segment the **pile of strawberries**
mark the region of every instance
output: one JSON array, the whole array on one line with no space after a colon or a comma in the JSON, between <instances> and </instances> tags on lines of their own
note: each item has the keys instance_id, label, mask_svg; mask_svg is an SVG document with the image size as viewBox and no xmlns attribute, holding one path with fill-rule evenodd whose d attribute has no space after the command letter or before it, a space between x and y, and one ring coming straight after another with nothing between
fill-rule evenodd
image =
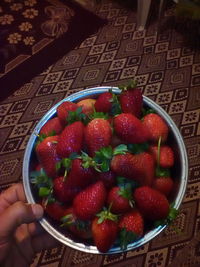
<instances>
[{"instance_id":1,"label":"pile of strawberries","mask_svg":"<svg viewBox=\"0 0 200 267\"><path fill-rule=\"evenodd\" d=\"M47 214L75 236L81 239L91 240L100 252L105 253L112 247L116 245L124 249L132 242L142 237L146 232L148 225L166 224L176 216L176 210L169 204L169 199L174 187L174 182L171 172L175 162L173 149L168 143L169 128L164 120L152 110L143 105L143 99L141 91L132 83L121 88L121 94L115 94L111 91L107 91L99 95L96 99L88 98L75 103L67 101L62 103L57 109L56 116L52 118L41 128L35 148L37 160L34 165L34 170L31 174L31 182L36 186L40 200Z\"/></svg>"}]
</instances>

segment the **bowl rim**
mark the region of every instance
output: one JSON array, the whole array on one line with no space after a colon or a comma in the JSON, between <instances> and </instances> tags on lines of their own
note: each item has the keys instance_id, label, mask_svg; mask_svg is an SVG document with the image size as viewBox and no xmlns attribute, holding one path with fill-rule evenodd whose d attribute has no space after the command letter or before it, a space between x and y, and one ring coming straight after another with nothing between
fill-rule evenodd
<instances>
[{"instance_id":1,"label":"bowl rim","mask_svg":"<svg viewBox=\"0 0 200 267\"><path fill-rule=\"evenodd\" d=\"M84 98L88 98L92 94L93 96L107 91L111 89L114 93L118 93L122 91L118 87L106 86L100 86L98 87L88 88L70 95L60 101L55 105L40 119L30 137L25 150L23 164L22 172L23 176L23 184L28 204L29 203L35 203L31 190L29 179L29 161L31 156L32 150L32 146L35 142L38 134L41 128L56 112L56 108L61 104L66 101L72 101L72 102L80 100ZM80 242L75 242L71 239L67 237L62 234L57 230L43 217L39 222L46 231L62 243L74 249L84 252L95 254L113 254L125 252L139 247L145 244L150 241L162 231L167 225L159 226L145 234L142 238L128 245L126 250L121 251L120 247L114 247L110 249L107 253L102 253L97 250L96 246L88 245L84 244ZM149 98L143 95L143 101L151 108L155 109L157 113L164 117L164 118L175 137L180 153L180 162L182 166L180 181L179 190L174 203L174 207L177 209L179 208L182 202L186 189L188 177L188 161L187 154L184 142L178 128L175 123L165 110L152 100Z\"/></svg>"}]
</instances>

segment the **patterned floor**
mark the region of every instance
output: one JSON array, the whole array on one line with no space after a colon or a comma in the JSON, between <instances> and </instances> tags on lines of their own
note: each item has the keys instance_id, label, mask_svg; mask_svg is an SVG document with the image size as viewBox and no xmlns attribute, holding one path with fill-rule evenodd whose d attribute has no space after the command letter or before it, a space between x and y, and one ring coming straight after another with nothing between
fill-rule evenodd
<instances>
[{"instance_id":1,"label":"patterned floor","mask_svg":"<svg viewBox=\"0 0 200 267\"><path fill-rule=\"evenodd\" d=\"M86 88L101 85L119 85L134 77L145 95L151 98L164 108L173 119L183 135L189 157L189 181L180 213L175 223L177 231L173 225L168 228L155 239L144 246L138 249L122 254L111 256L101 256L82 253L61 245L51 250L45 251L37 255L31 267L63 267L70 266L79 267L118 266L123 267L132 266L137 267L200 266L200 204L200 107L200 51L189 43L187 37L187 32L179 31L174 22L174 4L167 8L162 21L163 31L157 34L156 12L149 18L147 30L140 32L136 30L136 5L131 10L112 1L106 0L90 8L101 17L108 19L108 24L92 35L58 61L28 83L23 86L0 104L0 188L3 189L15 182L21 180L22 165L24 150L30 135L36 124L47 110L59 101L68 95Z\"/></svg>"}]
</instances>

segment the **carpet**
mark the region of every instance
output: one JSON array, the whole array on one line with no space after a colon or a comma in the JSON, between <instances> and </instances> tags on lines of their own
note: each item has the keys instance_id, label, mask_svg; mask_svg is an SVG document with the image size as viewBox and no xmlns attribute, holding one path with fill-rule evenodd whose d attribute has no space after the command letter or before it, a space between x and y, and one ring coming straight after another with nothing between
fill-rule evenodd
<instances>
[{"instance_id":1,"label":"carpet","mask_svg":"<svg viewBox=\"0 0 200 267\"><path fill-rule=\"evenodd\" d=\"M47 0L41 1L31 0L23 2L19 0L11 1L6 0L1 2L0 6L1 10L0 17L0 86L1 88L0 99L3 99L26 82L30 81L33 77L41 72L51 64L55 62L66 53L74 48L81 43L84 39L97 31L106 22L81 6L72 1L67 1Z\"/></svg>"},{"instance_id":2,"label":"carpet","mask_svg":"<svg viewBox=\"0 0 200 267\"><path fill-rule=\"evenodd\" d=\"M95 33L89 36L62 57L17 90L7 98L0 102L0 189L3 190L13 183L21 181L22 164L24 152L30 135L39 119L55 104L68 95L86 88L105 85L118 86L134 78L137 82L144 95L150 98L160 105L172 118L180 130L186 146L189 160L189 180L185 196L178 216L175 222L176 230L173 224L152 241L137 249L121 254L111 256L91 255L77 251L65 246L60 245L51 250L45 250L38 254L30 267L97 267L104 266L121 267L130 266L139 267L200 266L199 242L200 218L199 202L200 198L200 55L199 47L188 41L188 31L183 32L183 25L175 18L173 2L167 7L161 22L162 30L157 34L157 8L156 1L148 21L147 29L141 32L137 30L137 6L127 7L115 1L104 0L92 7L94 14L109 21Z\"/></svg>"}]
</instances>

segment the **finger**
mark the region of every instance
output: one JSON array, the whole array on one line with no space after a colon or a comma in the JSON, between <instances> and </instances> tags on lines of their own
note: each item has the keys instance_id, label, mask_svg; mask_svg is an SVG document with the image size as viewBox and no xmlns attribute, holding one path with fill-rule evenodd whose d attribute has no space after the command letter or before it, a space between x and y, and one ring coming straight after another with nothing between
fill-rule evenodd
<instances>
[{"instance_id":1,"label":"finger","mask_svg":"<svg viewBox=\"0 0 200 267\"><path fill-rule=\"evenodd\" d=\"M41 234L45 232L41 225L37 222L35 223L36 222L28 224L28 230L31 236L35 236Z\"/></svg>"},{"instance_id":2,"label":"finger","mask_svg":"<svg viewBox=\"0 0 200 267\"><path fill-rule=\"evenodd\" d=\"M15 242L20 253L26 260L29 264L31 263L32 259L33 258L35 253L32 246L31 239L32 238L29 232L28 225L29 224L21 224L17 229L15 233Z\"/></svg>"},{"instance_id":3,"label":"finger","mask_svg":"<svg viewBox=\"0 0 200 267\"><path fill-rule=\"evenodd\" d=\"M25 195L22 184L18 183L13 185L2 193L0 195L0 214L7 208L11 205L18 201L22 201L25 202L26 200Z\"/></svg>"},{"instance_id":4,"label":"finger","mask_svg":"<svg viewBox=\"0 0 200 267\"><path fill-rule=\"evenodd\" d=\"M37 253L44 249L47 249L55 247L60 243L54 238L47 233L45 233L39 236L33 237L32 242L32 246L35 252Z\"/></svg>"},{"instance_id":5,"label":"finger","mask_svg":"<svg viewBox=\"0 0 200 267\"><path fill-rule=\"evenodd\" d=\"M30 223L39 219L43 216L43 207L37 204L26 204L20 201L18 201L12 205L7 208L1 215L1 222L0 235L0 239L3 237L7 237L20 225L24 223Z\"/></svg>"}]
</instances>

